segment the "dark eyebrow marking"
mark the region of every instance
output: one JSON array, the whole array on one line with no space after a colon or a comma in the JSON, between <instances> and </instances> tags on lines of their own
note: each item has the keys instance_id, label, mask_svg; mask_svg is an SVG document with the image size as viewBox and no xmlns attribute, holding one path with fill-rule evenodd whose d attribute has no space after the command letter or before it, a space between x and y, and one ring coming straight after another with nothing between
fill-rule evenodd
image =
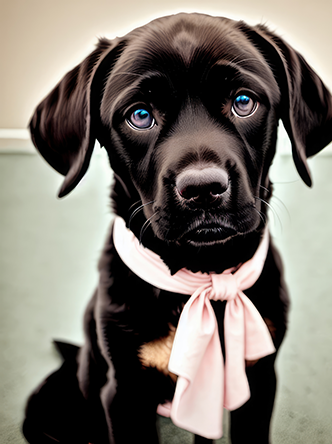
<instances>
[{"instance_id":1,"label":"dark eyebrow marking","mask_svg":"<svg viewBox=\"0 0 332 444\"><path fill-rule=\"evenodd\" d=\"M271 87L275 80L272 74L260 60L253 57L242 59L242 61L246 63L238 63L236 58L229 60L220 60L211 67L210 72L215 76L220 70L220 75L226 78L231 83L238 83L238 87L248 88L253 90L258 94L268 99L271 104L273 102L278 99L275 96L277 90Z\"/></svg>"},{"instance_id":2,"label":"dark eyebrow marking","mask_svg":"<svg viewBox=\"0 0 332 444\"><path fill-rule=\"evenodd\" d=\"M149 71L143 74L124 71L118 71L112 77L112 88L109 92L107 102L112 104L108 110L105 110L108 115L124 115L130 106L136 102L140 102L155 106L158 108L164 108L172 93L172 83L167 75L158 71Z\"/></svg>"}]
</instances>

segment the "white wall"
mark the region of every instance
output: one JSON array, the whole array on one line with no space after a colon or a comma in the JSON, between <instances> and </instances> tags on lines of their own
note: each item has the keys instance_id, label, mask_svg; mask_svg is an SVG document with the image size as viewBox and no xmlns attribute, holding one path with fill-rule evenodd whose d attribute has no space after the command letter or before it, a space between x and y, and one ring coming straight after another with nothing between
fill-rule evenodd
<instances>
[{"instance_id":1,"label":"white wall","mask_svg":"<svg viewBox=\"0 0 332 444\"><path fill-rule=\"evenodd\" d=\"M124 34L133 28L159 16L181 11L198 11L235 18L243 19L252 24L263 22L269 25L297 48L307 59L332 90L331 24L332 8L332 0L278 0L273 2L269 0L176 0L160 1L146 0L142 1L98 0L1 0L0 13L0 129L18 129L26 127L34 108L64 74L87 55L91 51L98 36L113 37Z\"/></svg>"}]
</instances>

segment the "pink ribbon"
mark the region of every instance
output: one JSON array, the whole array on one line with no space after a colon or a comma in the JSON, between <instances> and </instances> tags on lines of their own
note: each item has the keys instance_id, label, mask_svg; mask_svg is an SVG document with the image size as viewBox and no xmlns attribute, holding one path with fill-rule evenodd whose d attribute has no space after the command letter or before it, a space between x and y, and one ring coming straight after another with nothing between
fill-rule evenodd
<instances>
[{"instance_id":1,"label":"pink ribbon","mask_svg":"<svg viewBox=\"0 0 332 444\"><path fill-rule=\"evenodd\" d=\"M116 217L114 222L113 237L116 250L123 261L131 270L141 278L158 288L183 294L192 294L181 314L177 328L169 362L169 370L178 376L173 402L158 407L157 412L165 416L170 416L174 424L191 432L210 439L219 439L222 435L222 419L223 407L229 410L237 409L250 398L250 390L245 371L245 360L256 360L276 352L268 328L256 308L243 291L253 286L261 274L267 254L269 242L267 229L254 256L235 271L227 270L221 274L194 273L186 269L182 269L172 276L168 268L158 255L143 247L131 231L127 229L122 218ZM224 320L224 329L226 360L224 365L216 318L210 300L227 301Z\"/></svg>"}]
</instances>

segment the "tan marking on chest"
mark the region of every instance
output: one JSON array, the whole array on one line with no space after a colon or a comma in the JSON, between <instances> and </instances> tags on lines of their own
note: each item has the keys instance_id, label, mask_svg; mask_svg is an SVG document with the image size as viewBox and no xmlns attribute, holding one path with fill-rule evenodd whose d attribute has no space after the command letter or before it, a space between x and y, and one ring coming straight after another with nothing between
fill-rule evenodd
<instances>
[{"instance_id":1,"label":"tan marking on chest","mask_svg":"<svg viewBox=\"0 0 332 444\"><path fill-rule=\"evenodd\" d=\"M138 351L138 356L141 362L144 367L151 367L155 368L160 372L171 377L175 381L177 380L177 376L168 370L168 365L176 330L175 326L169 325L170 330L168 336L143 344ZM276 333L276 329L273 323L270 319L264 318L265 321L272 337L274 340ZM254 360L252 361L246 360L246 367L252 367L260 360Z\"/></svg>"},{"instance_id":2,"label":"tan marking on chest","mask_svg":"<svg viewBox=\"0 0 332 444\"><path fill-rule=\"evenodd\" d=\"M275 324L270 319L265 317L264 320L268 328L272 338L275 339L276 337L276 329L277 331Z\"/></svg>"},{"instance_id":3,"label":"tan marking on chest","mask_svg":"<svg viewBox=\"0 0 332 444\"><path fill-rule=\"evenodd\" d=\"M169 372L168 367L169 360L173 344L176 328L170 324L170 328L168 336L154 340L150 342L144 344L139 348L138 352L138 356L141 362L144 367L151 367L155 368L160 372L166 375L171 377L175 382L177 378L176 374Z\"/></svg>"}]
</instances>

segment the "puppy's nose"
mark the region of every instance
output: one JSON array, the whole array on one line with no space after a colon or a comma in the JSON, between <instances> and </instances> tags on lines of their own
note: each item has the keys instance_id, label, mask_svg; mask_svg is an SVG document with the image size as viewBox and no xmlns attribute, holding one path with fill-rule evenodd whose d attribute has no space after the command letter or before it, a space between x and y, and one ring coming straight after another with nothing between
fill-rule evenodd
<instances>
[{"instance_id":1,"label":"puppy's nose","mask_svg":"<svg viewBox=\"0 0 332 444\"><path fill-rule=\"evenodd\" d=\"M198 205L207 205L212 203L217 200L220 196L226 192L229 186L229 178L227 173L223 169L216 167L208 167L201 169L193 168L189 168L180 173L176 181L176 186L178 191L182 198L192 201Z\"/></svg>"}]
</instances>

